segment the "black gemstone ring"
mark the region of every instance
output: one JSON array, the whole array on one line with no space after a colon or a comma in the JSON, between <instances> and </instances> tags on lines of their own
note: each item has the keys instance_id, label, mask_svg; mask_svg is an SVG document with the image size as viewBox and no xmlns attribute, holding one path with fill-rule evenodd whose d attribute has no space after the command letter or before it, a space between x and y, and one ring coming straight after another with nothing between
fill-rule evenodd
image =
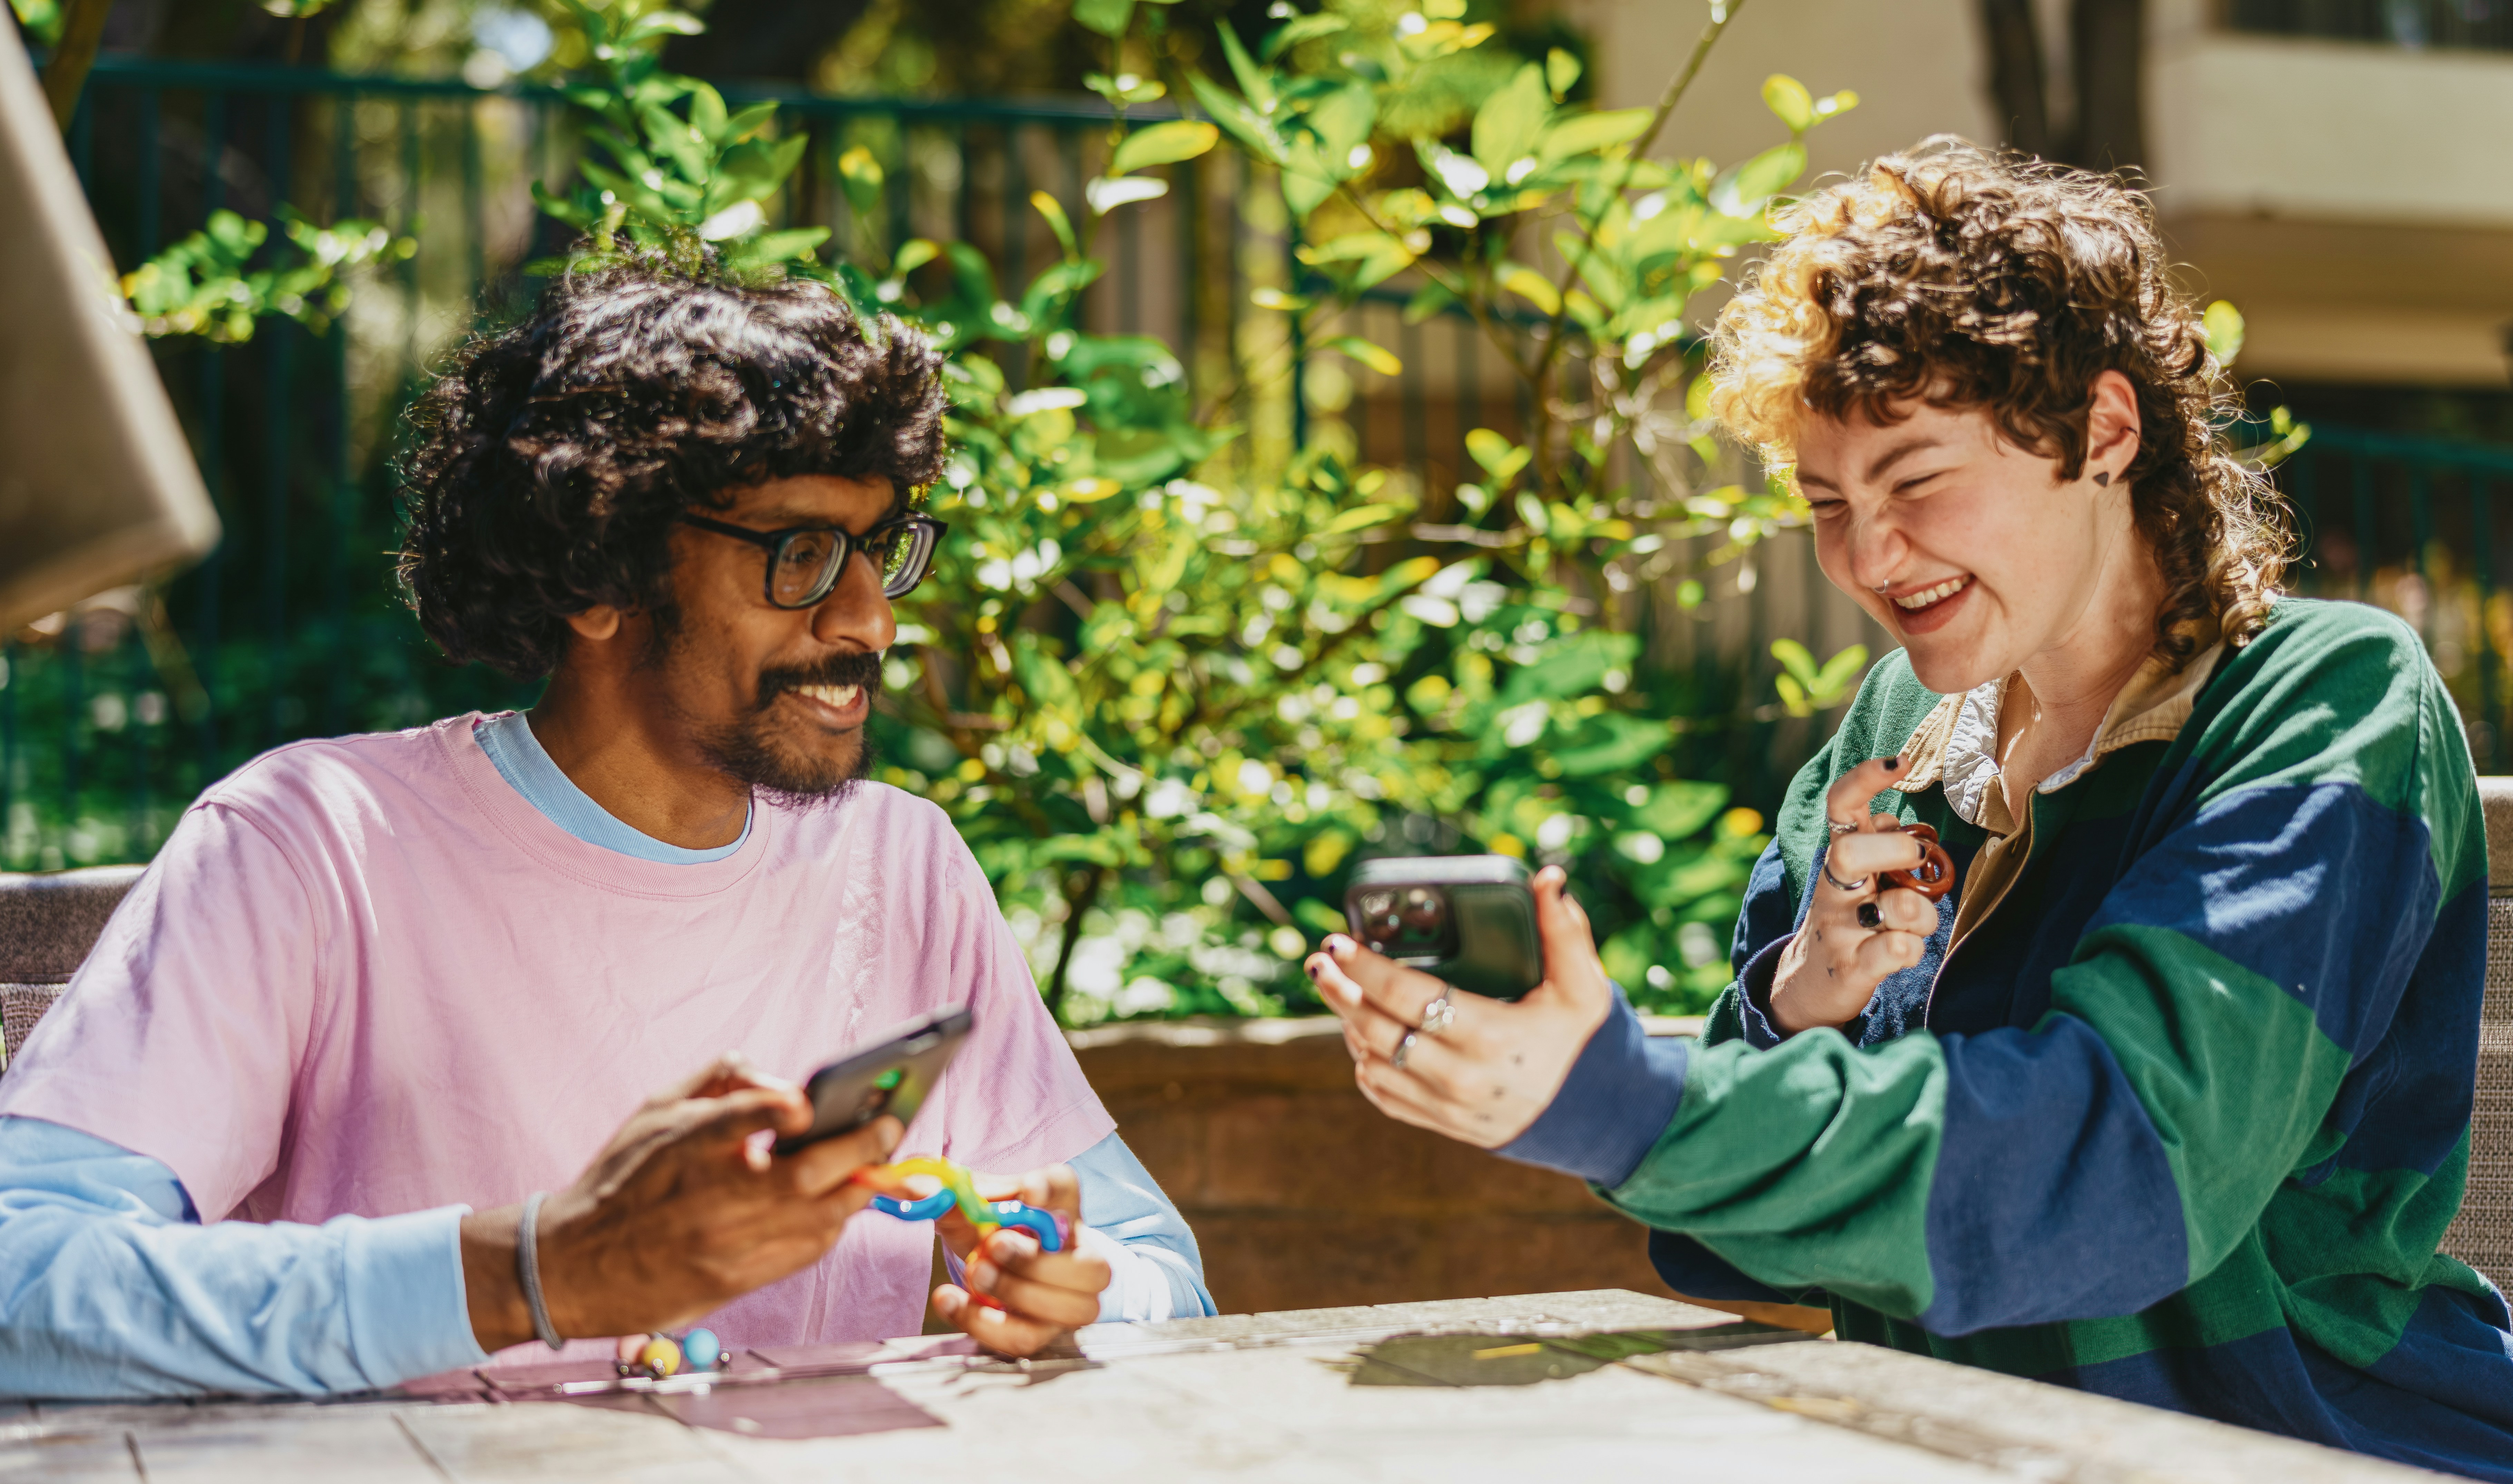
<instances>
[{"instance_id":1,"label":"black gemstone ring","mask_svg":"<svg viewBox=\"0 0 2513 1484\"><path fill-rule=\"evenodd\" d=\"M1856 919L1861 927L1872 930L1881 929L1883 925L1881 910L1877 902L1870 901L1859 902L1856 911Z\"/></svg>"}]
</instances>

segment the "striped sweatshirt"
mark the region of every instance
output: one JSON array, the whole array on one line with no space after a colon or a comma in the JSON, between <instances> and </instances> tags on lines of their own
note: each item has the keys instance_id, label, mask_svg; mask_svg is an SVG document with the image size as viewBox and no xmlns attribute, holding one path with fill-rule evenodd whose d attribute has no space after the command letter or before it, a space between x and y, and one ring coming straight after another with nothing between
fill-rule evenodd
<instances>
[{"instance_id":1,"label":"striped sweatshirt","mask_svg":"<svg viewBox=\"0 0 2513 1484\"><path fill-rule=\"evenodd\" d=\"M1749 889L1733 948L1736 977L1698 1043L1651 1042L1619 1004L1538 1121L1502 1153L1585 1175L1610 1202L1652 1227L1651 1254L1674 1289L1700 1298L1830 1304L1839 1335L2487 1479L2513 1481L2513 1342L2505 1301L2483 1275L2438 1249L2465 1185L2483 986L2488 871L2472 762L2452 702L2412 629L2373 608L2287 598L2247 647L2211 649L2178 674L2151 664L2115 704L2088 754L2039 786L2023 819L2008 819L1989 745L1999 686L1952 699L1926 692L1899 652L1875 665L1833 740L1796 778ZM1919 965L1887 978L1857 1022L1781 1038L1765 1016L1775 963L1804 913L1826 842L1824 791L1861 759L1898 753L1915 766L1874 808L1935 826L1963 874Z\"/></svg>"}]
</instances>

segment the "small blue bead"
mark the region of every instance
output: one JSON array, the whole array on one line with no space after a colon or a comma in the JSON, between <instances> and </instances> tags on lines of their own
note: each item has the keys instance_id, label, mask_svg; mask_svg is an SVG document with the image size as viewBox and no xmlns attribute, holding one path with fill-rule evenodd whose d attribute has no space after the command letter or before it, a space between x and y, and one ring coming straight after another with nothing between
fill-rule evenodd
<instances>
[{"instance_id":1,"label":"small blue bead","mask_svg":"<svg viewBox=\"0 0 2513 1484\"><path fill-rule=\"evenodd\" d=\"M716 1366L722 1354L721 1343L711 1331L701 1328L691 1331L682 1342L682 1348L689 1369L696 1371L713 1370Z\"/></svg>"}]
</instances>

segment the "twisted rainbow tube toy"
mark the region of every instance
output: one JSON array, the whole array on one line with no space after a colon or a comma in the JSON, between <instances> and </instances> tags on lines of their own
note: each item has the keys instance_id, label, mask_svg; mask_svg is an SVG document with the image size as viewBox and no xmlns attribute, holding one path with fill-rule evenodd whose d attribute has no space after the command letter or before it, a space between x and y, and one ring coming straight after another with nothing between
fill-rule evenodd
<instances>
[{"instance_id":1,"label":"twisted rainbow tube toy","mask_svg":"<svg viewBox=\"0 0 2513 1484\"><path fill-rule=\"evenodd\" d=\"M872 1208L895 1218L911 1221L937 1220L956 1205L977 1230L980 1240L1001 1226L1016 1226L1033 1233L1044 1252L1060 1252L1065 1240L1062 1223L1054 1213L1014 1200L990 1201L978 1195L967 1170L954 1161L921 1155L888 1165L868 1167L853 1177L859 1183L903 1190L906 1179L920 1174L939 1180L943 1188L922 1199L885 1193L873 1196Z\"/></svg>"}]
</instances>

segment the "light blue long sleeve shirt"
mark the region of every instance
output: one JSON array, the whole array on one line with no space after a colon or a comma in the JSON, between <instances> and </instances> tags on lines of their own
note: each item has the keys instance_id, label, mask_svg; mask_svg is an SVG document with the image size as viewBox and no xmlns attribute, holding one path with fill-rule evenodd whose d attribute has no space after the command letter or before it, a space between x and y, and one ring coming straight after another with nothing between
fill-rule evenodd
<instances>
[{"instance_id":1,"label":"light blue long sleeve shirt","mask_svg":"<svg viewBox=\"0 0 2513 1484\"><path fill-rule=\"evenodd\" d=\"M179 1180L165 1164L79 1131L33 1118L0 1117L0 1394L18 1397L127 1397L215 1392L321 1394L364 1390L488 1360L471 1333L459 1256L460 1206L373 1219L343 1216L317 1225L227 1222L204 1225ZM1113 1134L1070 1161L1082 1185L1086 1248L1109 1262L1114 1278L1102 1297L1101 1319L1136 1321L1214 1313L1192 1230L1121 1139ZM602 810L549 759L520 714L486 721L476 735L502 776L542 814L585 842L655 862L685 862L716 859L739 846L690 852L645 836Z\"/></svg>"}]
</instances>

